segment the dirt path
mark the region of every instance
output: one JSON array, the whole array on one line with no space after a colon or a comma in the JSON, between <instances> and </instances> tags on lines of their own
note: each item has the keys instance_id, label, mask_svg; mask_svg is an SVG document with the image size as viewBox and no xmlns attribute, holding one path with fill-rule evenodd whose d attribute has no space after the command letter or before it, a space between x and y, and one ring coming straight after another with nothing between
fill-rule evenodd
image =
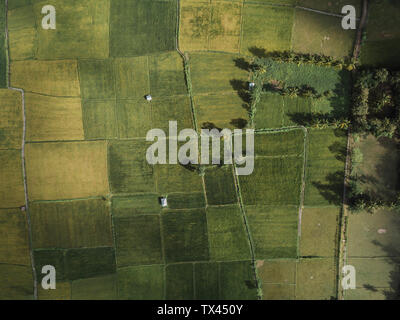
<instances>
[{"instance_id":1,"label":"dirt path","mask_svg":"<svg viewBox=\"0 0 400 320\"><path fill-rule=\"evenodd\" d=\"M358 59L361 47L362 39L363 32L367 21L368 13L368 0L363 0L363 4L362 15L360 23L358 28L356 41L354 49L353 56L354 61L357 61Z\"/></svg>"},{"instance_id":2,"label":"dirt path","mask_svg":"<svg viewBox=\"0 0 400 320\"><path fill-rule=\"evenodd\" d=\"M26 117L25 98L25 94L23 89L11 87L10 84L10 65L9 45L8 16L8 0L5 0L5 11L6 15L5 28L5 36L7 55L7 83L8 89L20 92L22 97L22 105L23 127L23 131L21 149L21 153L22 169L24 186L25 206L25 211L27 220L28 232L28 237L29 251L31 262L32 271L33 279L33 295L36 301L38 297L37 292L37 279L34 258L33 252L32 235L31 219L29 209L29 202L27 181L26 172L25 146L26 142Z\"/></svg>"}]
</instances>

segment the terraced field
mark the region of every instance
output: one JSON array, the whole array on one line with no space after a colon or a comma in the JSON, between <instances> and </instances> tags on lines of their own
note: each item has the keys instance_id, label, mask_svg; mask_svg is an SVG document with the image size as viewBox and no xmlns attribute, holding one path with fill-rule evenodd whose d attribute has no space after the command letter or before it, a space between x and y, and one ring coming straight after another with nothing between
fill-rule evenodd
<instances>
[{"instance_id":1,"label":"terraced field","mask_svg":"<svg viewBox=\"0 0 400 320\"><path fill-rule=\"evenodd\" d=\"M339 15L342 1L334 1L327 7L319 1L273 0L242 1L146 0L9 0L0 2L0 132L0 284L0 299L336 299L338 294L338 250L347 137L345 130L305 128L298 117L316 112L345 114L349 106L350 73L323 66L280 64L270 74L272 80L283 80L294 85L311 84L321 91L334 90L333 99L289 98L272 92L263 93L254 118L255 138L255 167L252 176L236 176L236 165L207 167L203 176L191 167L177 164L151 165L146 161L146 134L152 127L168 131L170 121L177 121L178 129L191 128L197 130L208 127L238 129L251 126L247 88L250 77L248 61L261 50L274 51L293 50L298 52L327 54L336 58L347 57L352 52L355 32L341 30L339 17L306 10L302 6ZM41 29L41 9L46 3L57 8L57 30ZM40 286L43 265L54 265L57 271L57 290L45 290ZM168 197L168 209L160 206L159 197ZM143 97L150 94L153 98L151 104Z\"/></svg>"}]
</instances>

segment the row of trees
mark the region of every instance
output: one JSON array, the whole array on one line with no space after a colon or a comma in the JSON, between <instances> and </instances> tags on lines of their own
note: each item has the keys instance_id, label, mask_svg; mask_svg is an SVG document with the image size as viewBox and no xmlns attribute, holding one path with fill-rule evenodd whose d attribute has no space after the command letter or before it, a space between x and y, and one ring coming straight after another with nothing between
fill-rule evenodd
<instances>
[{"instance_id":1,"label":"row of trees","mask_svg":"<svg viewBox=\"0 0 400 320\"><path fill-rule=\"evenodd\" d=\"M339 69L339 70L344 69L351 71L356 68L356 64L352 60L346 61L343 59L334 59L333 57L319 54L308 54L296 53L292 51L285 51L281 52L272 52L265 55L279 63L294 63L298 65L305 64L312 64L320 66L333 67Z\"/></svg>"}]
</instances>

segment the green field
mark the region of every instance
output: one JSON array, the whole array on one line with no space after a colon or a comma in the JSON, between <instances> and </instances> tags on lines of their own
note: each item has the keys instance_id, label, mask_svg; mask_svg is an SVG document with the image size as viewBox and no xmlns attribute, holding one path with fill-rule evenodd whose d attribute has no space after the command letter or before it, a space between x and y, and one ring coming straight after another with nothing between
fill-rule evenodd
<instances>
[{"instance_id":1,"label":"green field","mask_svg":"<svg viewBox=\"0 0 400 320\"><path fill-rule=\"evenodd\" d=\"M6 14L5 3L3 0L0 4L0 88L5 88L7 85L7 60L6 39L5 34Z\"/></svg>"}]
</instances>

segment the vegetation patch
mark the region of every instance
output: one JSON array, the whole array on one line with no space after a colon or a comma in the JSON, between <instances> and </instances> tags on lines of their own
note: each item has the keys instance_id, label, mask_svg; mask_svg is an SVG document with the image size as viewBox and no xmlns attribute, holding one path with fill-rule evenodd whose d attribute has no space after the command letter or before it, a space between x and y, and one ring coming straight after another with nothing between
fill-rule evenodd
<instances>
[{"instance_id":1,"label":"vegetation patch","mask_svg":"<svg viewBox=\"0 0 400 320\"><path fill-rule=\"evenodd\" d=\"M72 282L72 300L115 300L117 297L117 282L116 275L114 274L100 277L85 279L76 280Z\"/></svg>"},{"instance_id":2,"label":"vegetation patch","mask_svg":"<svg viewBox=\"0 0 400 320\"><path fill-rule=\"evenodd\" d=\"M164 291L165 293L164 272L164 265L153 265L151 266L141 266L118 268L117 272L118 284L118 298L122 300L160 300L165 298Z\"/></svg>"},{"instance_id":3,"label":"vegetation patch","mask_svg":"<svg viewBox=\"0 0 400 320\"><path fill-rule=\"evenodd\" d=\"M184 264L177 264L167 265L165 272L166 274L166 300L194 300L194 284L193 263L186 263Z\"/></svg>"},{"instance_id":4,"label":"vegetation patch","mask_svg":"<svg viewBox=\"0 0 400 320\"><path fill-rule=\"evenodd\" d=\"M20 207L25 204L25 200L23 178L22 173L21 150L0 150L0 181L2 182L0 185L0 208L11 208Z\"/></svg>"},{"instance_id":5,"label":"vegetation patch","mask_svg":"<svg viewBox=\"0 0 400 320\"><path fill-rule=\"evenodd\" d=\"M195 298L198 300L219 300L219 285L220 287L219 278L219 263L194 263L195 291Z\"/></svg>"},{"instance_id":6,"label":"vegetation patch","mask_svg":"<svg viewBox=\"0 0 400 320\"><path fill-rule=\"evenodd\" d=\"M114 100L84 100L82 103L82 116L84 133L85 139L109 139L116 138L118 134L117 120L115 102Z\"/></svg>"},{"instance_id":7,"label":"vegetation patch","mask_svg":"<svg viewBox=\"0 0 400 320\"><path fill-rule=\"evenodd\" d=\"M31 266L22 266L11 264L0 264L0 274L5 275L0 283L0 300L33 300L33 283L32 270Z\"/></svg>"},{"instance_id":8,"label":"vegetation patch","mask_svg":"<svg viewBox=\"0 0 400 320\"><path fill-rule=\"evenodd\" d=\"M84 140L84 134L82 118L81 98L69 98L53 97L27 93L25 97L27 125L27 141L34 141L79 140Z\"/></svg>"},{"instance_id":9,"label":"vegetation patch","mask_svg":"<svg viewBox=\"0 0 400 320\"><path fill-rule=\"evenodd\" d=\"M108 203L101 199L94 199L92 200L66 201L66 202L57 201L47 202L34 202L30 204L30 212L31 212L33 244L34 248L72 248L87 247L112 246L111 219Z\"/></svg>"},{"instance_id":10,"label":"vegetation patch","mask_svg":"<svg viewBox=\"0 0 400 320\"><path fill-rule=\"evenodd\" d=\"M22 118L22 100L21 93L16 91L6 90L0 89L0 98L1 102L0 115L0 149L4 149L9 148L17 149L21 148L23 119Z\"/></svg>"},{"instance_id":11,"label":"vegetation patch","mask_svg":"<svg viewBox=\"0 0 400 320\"><path fill-rule=\"evenodd\" d=\"M297 258L298 210L296 206L288 207L246 206L246 215L248 220L249 228L254 247L256 259L291 258Z\"/></svg>"},{"instance_id":12,"label":"vegetation patch","mask_svg":"<svg viewBox=\"0 0 400 320\"><path fill-rule=\"evenodd\" d=\"M207 209L207 219L208 233L210 252L210 259L215 261L238 260L245 260L250 258L250 251L249 242L244 225L244 221L240 209L237 205L232 206L215 207L209 206Z\"/></svg>"},{"instance_id":13,"label":"vegetation patch","mask_svg":"<svg viewBox=\"0 0 400 320\"><path fill-rule=\"evenodd\" d=\"M206 173L204 178L205 182L206 193L208 205L220 205L233 204L238 202L233 174L231 165L226 167L218 168L218 167L207 169Z\"/></svg>"},{"instance_id":14,"label":"vegetation patch","mask_svg":"<svg viewBox=\"0 0 400 320\"><path fill-rule=\"evenodd\" d=\"M115 98L115 90L114 71L113 64L112 60L108 59L109 60L79 60L79 73L82 96L85 99L106 99Z\"/></svg>"},{"instance_id":15,"label":"vegetation patch","mask_svg":"<svg viewBox=\"0 0 400 320\"><path fill-rule=\"evenodd\" d=\"M122 197L112 197L112 214L114 219L119 218L128 218L133 217L137 215L148 214L158 214L161 212L161 208L157 194L138 194L130 196Z\"/></svg>"},{"instance_id":16,"label":"vegetation patch","mask_svg":"<svg viewBox=\"0 0 400 320\"><path fill-rule=\"evenodd\" d=\"M208 239L207 230L207 222L205 210L195 209L176 212L167 212L162 215L162 220L165 256L167 262L202 261L209 259Z\"/></svg>"},{"instance_id":17,"label":"vegetation patch","mask_svg":"<svg viewBox=\"0 0 400 320\"><path fill-rule=\"evenodd\" d=\"M171 51L175 49L175 45L176 23L177 19L176 14L176 1L164 1L126 0L111 1L110 24L110 54L114 57L121 57L136 56L165 51Z\"/></svg>"},{"instance_id":18,"label":"vegetation patch","mask_svg":"<svg viewBox=\"0 0 400 320\"><path fill-rule=\"evenodd\" d=\"M27 144L26 149L27 180L30 186L29 190L29 196L31 201L38 200L48 200L73 199L107 195L109 192L107 173L107 148L104 142L100 141L96 142L41 143Z\"/></svg>"},{"instance_id":19,"label":"vegetation patch","mask_svg":"<svg viewBox=\"0 0 400 320\"><path fill-rule=\"evenodd\" d=\"M168 197L168 207L172 209L185 209L200 208L204 208L205 206L205 197L203 192L199 193L177 193L169 194Z\"/></svg>"},{"instance_id":20,"label":"vegetation patch","mask_svg":"<svg viewBox=\"0 0 400 320\"><path fill-rule=\"evenodd\" d=\"M118 267L122 267L134 265L161 264L163 258L161 244L160 217L157 215L139 215L127 218L113 218L115 238L116 254Z\"/></svg>"}]
</instances>

